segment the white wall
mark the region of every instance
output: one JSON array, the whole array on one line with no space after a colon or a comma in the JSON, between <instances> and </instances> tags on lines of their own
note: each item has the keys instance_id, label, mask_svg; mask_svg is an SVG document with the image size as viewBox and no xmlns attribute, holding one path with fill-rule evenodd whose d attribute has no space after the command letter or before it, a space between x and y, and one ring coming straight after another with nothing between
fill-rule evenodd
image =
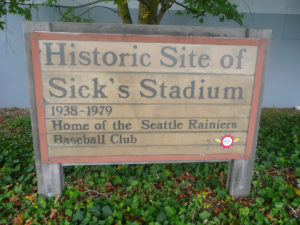
<instances>
[{"instance_id":1,"label":"white wall","mask_svg":"<svg viewBox=\"0 0 300 225\"><path fill-rule=\"evenodd\" d=\"M278 3L275 10L267 11L273 13L252 13L260 10L251 3L248 7L252 7L253 11L245 14L244 23L246 27L252 27L269 28L273 29L273 34L270 59L267 71L267 75L264 94L263 106L268 107L293 107L300 104L300 13L294 13L295 9L300 9L299 0L264 0L260 3L265 3L269 1ZM23 47L23 39L21 27L22 17L9 15L7 18L8 29L4 31L0 31L0 107L10 107L14 106L21 107L29 107L29 102L25 59ZM219 23L217 19L208 17L203 25L199 24L197 20L186 16L173 16L174 12L168 12L161 24L179 25L210 26L220 26L237 27L239 26L232 22ZM90 11L89 16L97 22L110 23L120 23L116 14L106 10L95 11L94 9ZM55 10L42 8L33 17L33 21L49 21L58 20L59 16ZM132 11L136 18L136 8ZM289 6L292 10L284 10ZM260 0L253 0L254 3ZM250 1L244 1L249 3Z\"/></svg>"}]
</instances>

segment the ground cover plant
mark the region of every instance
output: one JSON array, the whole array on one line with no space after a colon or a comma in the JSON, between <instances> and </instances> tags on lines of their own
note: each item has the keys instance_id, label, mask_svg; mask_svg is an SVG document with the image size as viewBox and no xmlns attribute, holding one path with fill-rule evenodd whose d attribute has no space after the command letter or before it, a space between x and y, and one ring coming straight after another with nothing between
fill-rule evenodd
<instances>
[{"instance_id":1,"label":"ground cover plant","mask_svg":"<svg viewBox=\"0 0 300 225\"><path fill-rule=\"evenodd\" d=\"M65 189L62 195L46 199L37 194L37 181L35 172L30 121L28 110L12 109L0 109L0 224L150 224L154 225L163 224L281 224L285 225L300 224L300 198L296 183L300 183L300 111L290 110L265 109L262 114L257 151L257 156L252 183L252 190L250 196L246 198L236 199L228 195L226 187L227 163L169 164L141 165L87 166L65 167Z\"/></svg>"}]
</instances>

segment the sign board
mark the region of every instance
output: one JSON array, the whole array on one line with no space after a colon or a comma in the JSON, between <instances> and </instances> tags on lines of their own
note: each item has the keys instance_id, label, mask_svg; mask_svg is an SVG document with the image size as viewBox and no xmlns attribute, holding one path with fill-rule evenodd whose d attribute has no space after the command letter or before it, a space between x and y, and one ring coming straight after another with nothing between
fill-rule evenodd
<instances>
[{"instance_id":1,"label":"sign board","mask_svg":"<svg viewBox=\"0 0 300 225\"><path fill-rule=\"evenodd\" d=\"M38 187L38 192L47 197L62 193L64 182L63 167L77 164L92 165L131 163L195 162L206 161L229 161L227 184L230 195L237 197L249 196L254 163L264 77L267 57L270 48L271 30L262 29L167 26L104 24L93 24L50 22L24 22L23 27L27 65L33 136Z\"/></svg>"},{"instance_id":2,"label":"sign board","mask_svg":"<svg viewBox=\"0 0 300 225\"><path fill-rule=\"evenodd\" d=\"M265 40L258 38L221 38L190 36L112 34L98 34L46 32L32 32L31 38L32 57L41 154L42 163L76 163L99 162L105 163L120 162L150 162L246 159L250 158L253 147L257 116L265 48Z\"/></svg>"}]
</instances>

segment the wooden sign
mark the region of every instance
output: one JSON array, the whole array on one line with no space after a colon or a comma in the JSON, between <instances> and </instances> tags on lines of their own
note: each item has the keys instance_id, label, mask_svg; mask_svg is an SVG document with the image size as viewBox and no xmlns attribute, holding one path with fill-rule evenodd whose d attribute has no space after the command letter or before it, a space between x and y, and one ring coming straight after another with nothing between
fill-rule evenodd
<instances>
[{"instance_id":1,"label":"wooden sign","mask_svg":"<svg viewBox=\"0 0 300 225\"><path fill-rule=\"evenodd\" d=\"M38 192L46 197L61 194L64 186L63 167L73 165L90 165L144 163L160 163L225 161L229 162L227 185L230 195L237 197L244 197L249 195L254 164L264 77L268 52L270 48L271 30L261 29L138 25L63 23L57 22L24 22L23 27L25 43L33 137L38 188Z\"/></svg>"},{"instance_id":2,"label":"wooden sign","mask_svg":"<svg viewBox=\"0 0 300 225\"><path fill-rule=\"evenodd\" d=\"M148 162L246 159L250 157L253 145L258 103L261 82L265 43L263 39L193 37L184 36L111 34L86 34L34 32L31 37L34 77L42 163L115 162Z\"/></svg>"}]
</instances>

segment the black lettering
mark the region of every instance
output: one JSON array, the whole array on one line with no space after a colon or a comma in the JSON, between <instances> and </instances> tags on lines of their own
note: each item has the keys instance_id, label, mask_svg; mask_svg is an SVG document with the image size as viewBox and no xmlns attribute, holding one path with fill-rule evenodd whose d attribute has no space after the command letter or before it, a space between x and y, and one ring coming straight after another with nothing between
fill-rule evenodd
<instances>
[{"instance_id":1,"label":"black lettering","mask_svg":"<svg viewBox=\"0 0 300 225\"><path fill-rule=\"evenodd\" d=\"M163 81L161 85L160 84L161 94L161 98L166 98L165 93L165 88L167 87Z\"/></svg>"},{"instance_id":2,"label":"black lettering","mask_svg":"<svg viewBox=\"0 0 300 225\"><path fill-rule=\"evenodd\" d=\"M72 52L70 52L71 62L70 66L71 64L72 66L77 64L76 63L75 60L76 62L75 58L76 60L75 53L73 50ZM72 43L71 46L73 49L75 45Z\"/></svg>"},{"instance_id":3,"label":"black lettering","mask_svg":"<svg viewBox=\"0 0 300 225\"><path fill-rule=\"evenodd\" d=\"M231 89L231 99L236 99L236 93L237 89L239 91L238 94L238 99L242 99L243 97L243 91L242 87L225 87L224 90L224 99L228 99L229 92Z\"/></svg>"},{"instance_id":4,"label":"black lettering","mask_svg":"<svg viewBox=\"0 0 300 225\"><path fill-rule=\"evenodd\" d=\"M215 94L216 95L212 96L212 90L213 88L211 87L209 87L208 90L208 97L211 98L219 98L219 87L214 88L215 89Z\"/></svg>"},{"instance_id":5,"label":"black lettering","mask_svg":"<svg viewBox=\"0 0 300 225\"><path fill-rule=\"evenodd\" d=\"M101 53L97 51L99 50L96 48L95 48L93 52L94 58L94 65L95 65L99 66L100 64L98 62L98 55Z\"/></svg>"},{"instance_id":6,"label":"black lettering","mask_svg":"<svg viewBox=\"0 0 300 225\"><path fill-rule=\"evenodd\" d=\"M142 124L141 128L144 129L149 129L150 127L149 123L151 122L148 120L142 120L141 124L142 122Z\"/></svg>"},{"instance_id":7,"label":"black lettering","mask_svg":"<svg viewBox=\"0 0 300 225\"><path fill-rule=\"evenodd\" d=\"M150 54L146 53L145 53L141 55L140 58L140 62L142 66L147 67L151 65L151 63L150 58L151 58ZM149 60L148 63L145 63L144 58L146 55Z\"/></svg>"},{"instance_id":8,"label":"black lettering","mask_svg":"<svg viewBox=\"0 0 300 225\"><path fill-rule=\"evenodd\" d=\"M141 97L150 98L151 98L155 97L157 93L156 89L153 88L147 85L146 82L148 83L149 82L155 85L156 85L156 81L151 79L143 79L140 83L141 88L142 88L150 92L150 94L148 94L148 95L141 91L140 92Z\"/></svg>"},{"instance_id":9,"label":"black lettering","mask_svg":"<svg viewBox=\"0 0 300 225\"><path fill-rule=\"evenodd\" d=\"M193 129L191 128L196 129L197 127L196 126L197 120L189 120L189 129Z\"/></svg>"},{"instance_id":10,"label":"black lettering","mask_svg":"<svg viewBox=\"0 0 300 225\"><path fill-rule=\"evenodd\" d=\"M63 142L62 137L62 135L53 135L54 137L54 143L62 143Z\"/></svg>"},{"instance_id":11,"label":"black lettering","mask_svg":"<svg viewBox=\"0 0 300 225\"><path fill-rule=\"evenodd\" d=\"M85 85L83 85L79 87L78 92L80 96L80 97L85 98L87 98L91 95L89 93L85 95L83 93L83 89L88 90L89 90L89 87Z\"/></svg>"},{"instance_id":12,"label":"black lettering","mask_svg":"<svg viewBox=\"0 0 300 225\"><path fill-rule=\"evenodd\" d=\"M220 126L221 129L225 129L226 127L226 123L221 123Z\"/></svg>"},{"instance_id":13,"label":"black lettering","mask_svg":"<svg viewBox=\"0 0 300 225\"><path fill-rule=\"evenodd\" d=\"M196 67L194 64L194 56L196 56L196 54L194 54L194 50L193 49L189 55L190 59L190 66L192 67Z\"/></svg>"},{"instance_id":14,"label":"black lettering","mask_svg":"<svg viewBox=\"0 0 300 225\"><path fill-rule=\"evenodd\" d=\"M117 61L117 57L115 53L111 51L107 51L109 52L105 52L103 55L102 59L104 64L108 66L113 66ZM111 57L111 62L108 62L108 58L109 54Z\"/></svg>"},{"instance_id":15,"label":"black lettering","mask_svg":"<svg viewBox=\"0 0 300 225\"><path fill-rule=\"evenodd\" d=\"M243 52L247 52L247 50L246 49L242 49L239 51L239 55L237 56L238 60L238 64L236 68L237 69L242 69L241 65L241 61L243 57L242 53L243 55Z\"/></svg>"},{"instance_id":16,"label":"black lettering","mask_svg":"<svg viewBox=\"0 0 300 225\"><path fill-rule=\"evenodd\" d=\"M185 66L185 54L181 54L180 57L180 62L181 62L179 67L184 68ZM185 47L182 47L182 50L185 51Z\"/></svg>"},{"instance_id":17,"label":"black lettering","mask_svg":"<svg viewBox=\"0 0 300 225\"><path fill-rule=\"evenodd\" d=\"M137 55L138 54L134 53L132 55L133 62L131 66L135 67L139 66L137 64ZM132 47L135 49L137 49L137 46L135 45Z\"/></svg>"},{"instance_id":18,"label":"black lettering","mask_svg":"<svg viewBox=\"0 0 300 225\"><path fill-rule=\"evenodd\" d=\"M50 87L51 87L61 92L61 94L59 95L54 93L50 90L49 92L51 97L62 98L64 98L67 94L67 90L61 86L55 83L55 81L59 81L65 84L66 84L66 82L64 78L60 78L54 77L49 80L49 83Z\"/></svg>"},{"instance_id":19,"label":"black lettering","mask_svg":"<svg viewBox=\"0 0 300 225\"><path fill-rule=\"evenodd\" d=\"M125 56L130 56L130 54L128 53L122 53L118 56L120 56L120 62L119 66L125 66Z\"/></svg>"},{"instance_id":20,"label":"black lettering","mask_svg":"<svg viewBox=\"0 0 300 225\"><path fill-rule=\"evenodd\" d=\"M90 65L91 61L90 57L90 53L86 51L81 51L79 54L80 59L79 62L80 64L86 66Z\"/></svg>"},{"instance_id":21,"label":"black lettering","mask_svg":"<svg viewBox=\"0 0 300 225\"><path fill-rule=\"evenodd\" d=\"M181 98L180 93L180 87L178 86L173 86L169 89L171 90L169 94L169 97L172 98Z\"/></svg>"},{"instance_id":22,"label":"black lettering","mask_svg":"<svg viewBox=\"0 0 300 225\"><path fill-rule=\"evenodd\" d=\"M209 62L208 62L206 62L210 60L210 59L209 55L205 54L203 54L199 56L198 61L198 65L203 68L207 68L209 66ZM205 62L207 63L205 64L204 64Z\"/></svg>"},{"instance_id":23,"label":"black lettering","mask_svg":"<svg viewBox=\"0 0 300 225\"><path fill-rule=\"evenodd\" d=\"M221 65L222 67L227 69L231 67L233 64L233 57L230 55L224 55L221 59ZM225 61L226 59L226 63L225 65Z\"/></svg>"},{"instance_id":24,"label":"black lettering","mask_svg":"<svg viewBox=\"0 0 300 225\"><path fill-rule=\"evenodd\" d=\"M76 92L75 87L76 89L75 85L71 85L73 86L70 86L71 92L70 98L77 98L75 92Z\"/></svg>"},{"instance_id":25,"label":"black lettering","mask_svg":"<svg viewBox=\"0 0 300 225\"><path fill-rule=\"evenodd\" d=\"M129 96L129 90L128 92L129 86L125 85L120 85L118 89L119 91L118 97L119 96L121 98L128 98Z\"/></svg>"},{"instance_id":26,"label":"black lettering","mask_svg":"<svg viewBox=\"0 0 300 225\"><path fill-rule=\"evenodd\" d=\"M51 47L53 43L44 43L44 44L46 47L46 55L47 61L45 65L54 65L52 61L52 55L59 55L60 59L60 63L57 65L66 65L65 60L65 55L64 48L66 44L67 43L57 43L59 46L59 51L57 52L53 52L51 49Z\"/></svg>"},{"instance_id":27,"label":"black lettering","mask_svg":"<svg viewBox=\"0 0 300 225\"><path fill-rule=\"evenodd\" d=\"M193 81L195 80L191 81L191 86L185 87L183 91L183 96L186 98L194 98L195 96L195 92L194 94L195 90L195 81Z\"/></svg>"},{"instance_id":28,"label":"black lettering","mask_svg":"<svg viewBox=\"0 0 300 225\"><path fill-rule=\"evenodd\" d=\"M62 130L62 124L61 126L62 120L57 120L59 121L53 120L52 119L53 130Z\"/></svg>"},{"instance_id":29,"label":"black lettering","mask_svg":"<svg viewBox=\"0 0 300 225\"><path fill-rule=\"evenodd\" d=\"M161 49L161 55L170 60L169 64L168 65L165 61L161 60L160 59L160 64L163 66L169 67L173 67L177 64L177 60L176 57L175 57L165 51L169 49L175 53L177 53L177 51L175 47L166 46Z\"/></svg>"},{"instance_id":30,"label":"black lettering","mask_svg":"<svg viewBox=\"0 0 300 225\"><path fill-rule=\"evenodd\" d=\"M100 98L106 98L108 97L104 94L103 89L107 86L105 85L98 85L98 80L99 79L95 78L91 80L94 82L94 96L91 98L99 98L99 94L100 94Z\"/></svg>"}]
</instances>

